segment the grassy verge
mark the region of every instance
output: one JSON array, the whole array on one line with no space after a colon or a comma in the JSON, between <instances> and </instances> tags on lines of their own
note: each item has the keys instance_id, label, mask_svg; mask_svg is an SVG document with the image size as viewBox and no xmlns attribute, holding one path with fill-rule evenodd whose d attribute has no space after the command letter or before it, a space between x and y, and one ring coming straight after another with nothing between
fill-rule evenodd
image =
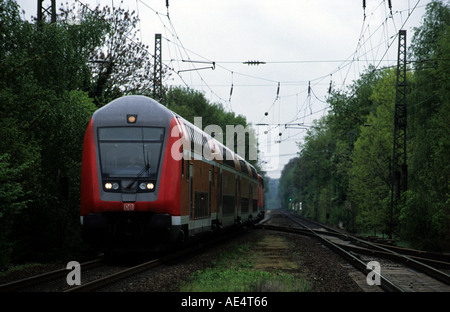
<instances>
[{"instance_id":1,"label":"grassy verge","mask_svg":"<svg viewBox=\"0 0 450 312\"><path fill-rule=\"evenodd\" d=\"M190 280L180 285L180 291L185 292L257 292L262 291L266 292L270 291L283 292L299 292L310 291L310 284L298 274L290 272L283 272L282 267L280 269L272 268L268 270L257 269L258 263L264 256L259 249L253 248L248 244L233 244L229 250L222 252L212 264L212 267L192 273ZM291 267L288 263L286 267Z\"/></svg>"}]
</instances>

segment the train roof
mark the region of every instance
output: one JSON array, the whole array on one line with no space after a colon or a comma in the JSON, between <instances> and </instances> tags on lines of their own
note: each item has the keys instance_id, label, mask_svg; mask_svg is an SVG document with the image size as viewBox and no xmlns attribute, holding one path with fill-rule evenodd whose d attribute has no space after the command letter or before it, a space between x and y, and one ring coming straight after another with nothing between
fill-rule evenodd
<instances>
[{"instance_id":1,"label":"train roof","mask_svg":"<svg viewBox=\"0 0 450 312\"><path fill-rule=\"evenodd\" d=\"M135 125L138 126L143 125L143 121L150 119L155 126L166 127L175 114L172 111L156 101L148 97L139 95L130 95L121 97L112 101L99 109L94 113L93 118L98 127L115 125L120 126L126 121L128 115L133 114L137 116Z\"/></svg>"}]
</instances>

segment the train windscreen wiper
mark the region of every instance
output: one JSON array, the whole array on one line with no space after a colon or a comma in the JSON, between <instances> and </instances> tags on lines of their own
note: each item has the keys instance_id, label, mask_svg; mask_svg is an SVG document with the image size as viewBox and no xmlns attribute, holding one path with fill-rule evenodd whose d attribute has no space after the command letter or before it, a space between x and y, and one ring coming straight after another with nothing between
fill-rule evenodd
<instances>
[{"instance_id":1,"label":"train windscreen wiper","mask_svg":"<svg viewBox=\"0 0 450 312\"><path fill-rule=\"evenodd\" d=\"M150 169L149 154L147 150L146 155L145 154L145 149L143 144L144 163L144 166L139 172L133 179L126 187L127 190L131 189L132 185L145 173L143 172L147 172L147 176L150 177ZM146 156L148 157L145 157Z\"/></svg>"}]
</instances>

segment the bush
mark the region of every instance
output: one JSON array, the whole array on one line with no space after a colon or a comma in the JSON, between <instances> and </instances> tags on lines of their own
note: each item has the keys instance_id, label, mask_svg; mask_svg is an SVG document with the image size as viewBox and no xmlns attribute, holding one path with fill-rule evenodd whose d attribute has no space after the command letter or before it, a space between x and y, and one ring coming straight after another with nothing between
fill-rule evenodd
<instances>
[{"instance_id":1,"label":"bush","mask_svg":"<svg viewBox=\"0 0 450 312\"><path fill-rule=\"evenodd\" d=\"M24 197L25 193L20 182L19 183L21 175L26 166L20 166L16 168L10 166L10 155L6 153L0 155L0 230L0 271L10 262L14 245L9 236L12 228L14 215L19 213L26 205L27 202Z\"/></svg>"}]
</instances>

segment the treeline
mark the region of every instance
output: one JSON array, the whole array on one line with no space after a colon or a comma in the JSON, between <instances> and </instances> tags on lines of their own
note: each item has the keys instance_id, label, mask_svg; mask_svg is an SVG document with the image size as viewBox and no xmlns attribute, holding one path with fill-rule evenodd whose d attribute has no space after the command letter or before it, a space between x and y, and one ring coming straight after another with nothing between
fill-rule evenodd
<instances>
[{"instance_id":1,"label":"treeline","mask_svg":"<svg viewBox=\"0 0 450 312\"><path fill-rule=\"evenodd\" d=\"M146 46L140 42L136 33L137 18L135 14L121 9L105 7L92 9L84 6L79 10L72 7L61 9L56 24L30 22L22 19L20 9L15 0L0 1L0 243L0 271L9 264L24 261L46 261L60 257L67 257L85 250L80 237L79 206L82 145L86 126L94 111L114 99L127 94L151 95L152 91L152 58ZM192 122L194 116L204 116L203 124L216 124L224 128L226 124L247 124L246 119L225 111L221 105L211 103L200 93L184 88L173 88L164 92L162 102Z\"/></svg>"},{"instance_id":2,"label":"treeline","mask_svg":"<svg viewBox=\"0 0 450 312\"><path fill-rule=\"evenodd\" d=\"M300 154L285 166L280 182L279 195L283 206L300 209L302 215L322 221L342 226L351 231L372 235L393 234L394 238L402 240L414 247L437 250L450 249L450 208L449 187L450 165L449 161L450 145L450 6L440 1L434 1L428 4L421 26L414 29L411 44L408 48L407 97L407 161L408 175L407 188L391 216L391 175L393 144L394 110L396 91L396 68L369 68L346 90L334 90L327 100L330 110L328 114L316 122L308 132L303 143L299 145Z\"/></svg>"}]
</instances>

